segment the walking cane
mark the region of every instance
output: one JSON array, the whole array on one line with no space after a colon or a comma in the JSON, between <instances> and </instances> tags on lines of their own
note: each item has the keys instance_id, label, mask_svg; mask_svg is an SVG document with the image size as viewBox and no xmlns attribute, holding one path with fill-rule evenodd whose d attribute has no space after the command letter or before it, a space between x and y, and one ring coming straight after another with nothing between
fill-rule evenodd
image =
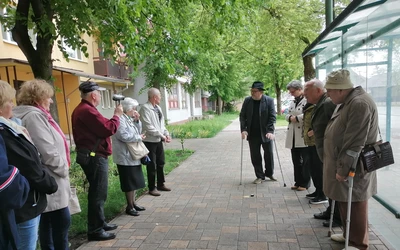
<instances>
[{"instance_id":1,"label":"walking cane","mask_svg":"<svg viewBox=\"0 0 400 250\"><path fill-rule=\"evenodd\" d=\"M281 173L283 182L284 182L284 187L286 187L286 183L285 182L283 173L281 164L277 148L276 141L276 137L274 141L271 141L271 144L272 142L275 146L276 153L278 160L278 161L280 168Z\"/></svg>"},{"instance_id":2,"label":"walking cane","mask_svg":"<svg viewBox=\"0 0 400 250\"><path fill-rule=\"evenodd\" d=\"M240 173L240 185L242 185L242 174L243 158L243 144L244 138L242 138L241 143L241 158Z\"/></svg>"},{"instance_id":3,"label":"walking cane","mask_svg":"<svg viewBox=\"0 0 400 250\"><path fill-rule=\"evenodd\" d=\"M348 197L347 211L346 222L346 229L345 244L345 248L346 250L348 249L349 241L349 237L350 221L351 209L352 193L353 185L353 181L355 174L355 170L350 170L349 174L348 175L348 179L347 179L349 184Z\"/></svg>"},{"instance_id":4,"label":"walking cane","mask_svg":"<svg viewBox=\"0 0 400 250\"><path fill-rule=\"evenodd\" d=\"M330 218L329 229L328 233L328 237L331 237L333 230L332 231L333 220L335 205L335 200L332 200L332 202L330 206L331 206Z\"/></svg>"}]
</instances>

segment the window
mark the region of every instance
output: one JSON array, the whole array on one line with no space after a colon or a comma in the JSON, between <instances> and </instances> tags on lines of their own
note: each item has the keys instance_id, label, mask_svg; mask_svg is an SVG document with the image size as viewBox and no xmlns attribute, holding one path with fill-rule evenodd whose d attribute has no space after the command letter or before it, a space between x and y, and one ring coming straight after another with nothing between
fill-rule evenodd
<instances>
[{"instance_id":1,"label":"window","mask_svg":"<svg viewBox=\"0 0 400 250\"><path fill-rule=\"evenodd\" d=\"M66 52L68 55L70 59L82 60L82 54L80 50L81 49L75 48L77 49L73 49L71 46L67 45L67 44L64 40L62 41L63 47L66 51Z\"/></svg>"},{"instance_id":2,"label":"window","mask_svg":"<svg viewBox=\"0 0 400 250\"><path fill-rule=\"evenodd\" d=\"M16 44L17 43L13 40L11 31L7 29L2 24L2 28L1 26L3 40L8 42ZM0 14L4 16L7 16L7 12L5 8L2 9Z\"/></svg>"},{"instance_id":3,"label":"window","mask_svg":"<svg viewBox=\"0 0 400 250\"><path fill-rule=\"evenodd\" d=\"M184 88L182 86L181 91L182 89L181 94L182 95L181 102L181 108L183 109L187 109L187 94Z\"/></svg>"},{"instance_id":4,"label":"window","mask_svg":"<svg viewBox=\"0 0 400 250\"><path fill-rule=\"evenodd\" d=\"M110 109L111 105L111 100L113 99L110 99L110 91L107 89L103 91L100 91L101 97L101 104L103 109Z\"/></svg>"},{"instance_id":5,"label":"window","mask_svg":"<svg viewBox=\"0 0 400 250\"><path fill-rule=\"evenodd\" d=\"M14 39L13 39L11 30L6 30L6 29L2 24L2 28L1 26L3 40L10 43L17 44ZM36 40L36 35L33 30L34 29L29 29L28 32L28 34L32 43L33 46L36 50L37 38ZM7 11L5 8L0 11L0 14L5 16L7 15Z\"/></svg>"},{"instance_id":6,"label":"window","mask_svg":"<svg viewBox=\"0 0 400 250\"><path fill-rule=\"evenodd\" d=\"M179 107L178 90L178 85L176 84L171 87L170 92L168 96L168 103L169 109L178 109Z\"/></svg>"}]
</instances>

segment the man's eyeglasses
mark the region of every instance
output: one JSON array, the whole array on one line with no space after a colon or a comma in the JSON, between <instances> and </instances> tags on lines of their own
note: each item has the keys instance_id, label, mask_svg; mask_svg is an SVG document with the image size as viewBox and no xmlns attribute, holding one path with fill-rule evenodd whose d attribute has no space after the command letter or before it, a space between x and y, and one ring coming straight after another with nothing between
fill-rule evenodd
<instances>
[{"instance_id":1,"label":"man's eyeglasses","mask_svg":"<svg viewBox=\"0 0 400 250\"><path fill-rule=\"evenodd\" d=\"M260 90L251 90L251 93L255 93L260 92Z\"/></svg>"}]
</instances>

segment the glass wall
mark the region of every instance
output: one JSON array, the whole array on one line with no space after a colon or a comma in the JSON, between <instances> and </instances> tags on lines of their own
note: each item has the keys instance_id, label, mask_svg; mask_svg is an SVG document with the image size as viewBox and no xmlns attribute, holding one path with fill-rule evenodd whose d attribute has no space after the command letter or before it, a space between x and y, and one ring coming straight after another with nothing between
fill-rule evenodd
<instances>
[{"instance_id":1,"label":"glass wall","mask_svg":"<svg viewBox=\"0 0 400 250\"><path fill-rule=\"evenodd\" d=\"M378 170L378 196L382 201L400 212L400 185L396 185L400 179L400 74L400 5L398 1L388 1L378 7L356 25L344 32L342 36L316 55L315 61L318 79L324 80L326 75L330 72L344 67L350 71L352 82L357 86L362 86L372 97L375 101L378 107L380 129L383 139L391 142L395 158L395 164L385 168Z\"/></svg>"}]
</instances>

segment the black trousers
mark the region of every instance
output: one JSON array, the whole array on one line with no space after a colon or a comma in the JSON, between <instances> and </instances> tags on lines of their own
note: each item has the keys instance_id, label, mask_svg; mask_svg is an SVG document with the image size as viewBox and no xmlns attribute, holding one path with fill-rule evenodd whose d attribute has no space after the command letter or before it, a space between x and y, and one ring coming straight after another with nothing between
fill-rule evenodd
<instances>
[{"instance_id":1,"label":"black trousers","mask_svg":"<svg viewBox=\"0 0 400 250\"><path fill-rule=\"evenodd\" d=\"M307 148L308 152L309 162L308 160L310 172L316 191L318 197L325 197L323 190L323 164L319 157L315 146L310 146Z\"/></svg>"},{"instance_id":2,"label":"black trousers","mask_svg":"<svg viewBox=\"0 0 400 250\"><path fill-rule=\"evenodd\" d=\"M164 171L163 170L165 163L165 158L164 149L162 141L156 143L150 142L144 142L144 143L149 151L148 155L151 161L146 167L147 169L148 187L149 191L151 191L155 189L156 177L157 174L157 186L163 186L165 181Z\"/></svg>"},{"instance_id":3,"label":"black trousers","mask_svg":"<svg viewBox=\"0 0 400 250\"><path fill-rule=\"evenodd\" d=\"M89 183L88 200L88 234L102 232L105 225L106 225L104 213L104 204L107 198L108 184L108 158L97 156L92 159L88 165L81 165L84 172Z\"/></svg>"},{"instance_id":4,"label":"black trousers","mask_svg":"<svg viewBox=\"0 0 400 250\"><path fill-rule=\"evenodd\" d=\"M273 176L274 172L273 146L273 142L271 141L264 143L263 143L261 138L249 138L248 142L249 142L250 153L251 157L252 164L254 168L256 177L261 179L265 179L265 176ZM261 150L261 146L262 146L264 153L265 173L263 169Z\"/></svg>"},{"instance_id":5,"label":"black trousers","mask_svg":"<svg viewBox=\"0 0 400 250\"><path fill-rule=\"evenodd\" d=\"M339 209L339 202L335 202L334 212L333 219L333 220L337 222L341 222L341 217ZM329 201L329 205L326 210L325 213L329 214L330 217L332 206L332 201L331 199L327 200Z\"/></svg>"},{"instance_id":6,"label":"black trousers","mask_svg":"<svg viewBox=\"0 0 400 250\"><path fill-rule=\"evenodd\" d=\"M309 188L311 177L310 179L309 163L309 159L307 146L303 148L292 148L291 151L292 160L294 167L294 176L295 184L293 185L300 187Z\"/></svg>"}]
</instances>

